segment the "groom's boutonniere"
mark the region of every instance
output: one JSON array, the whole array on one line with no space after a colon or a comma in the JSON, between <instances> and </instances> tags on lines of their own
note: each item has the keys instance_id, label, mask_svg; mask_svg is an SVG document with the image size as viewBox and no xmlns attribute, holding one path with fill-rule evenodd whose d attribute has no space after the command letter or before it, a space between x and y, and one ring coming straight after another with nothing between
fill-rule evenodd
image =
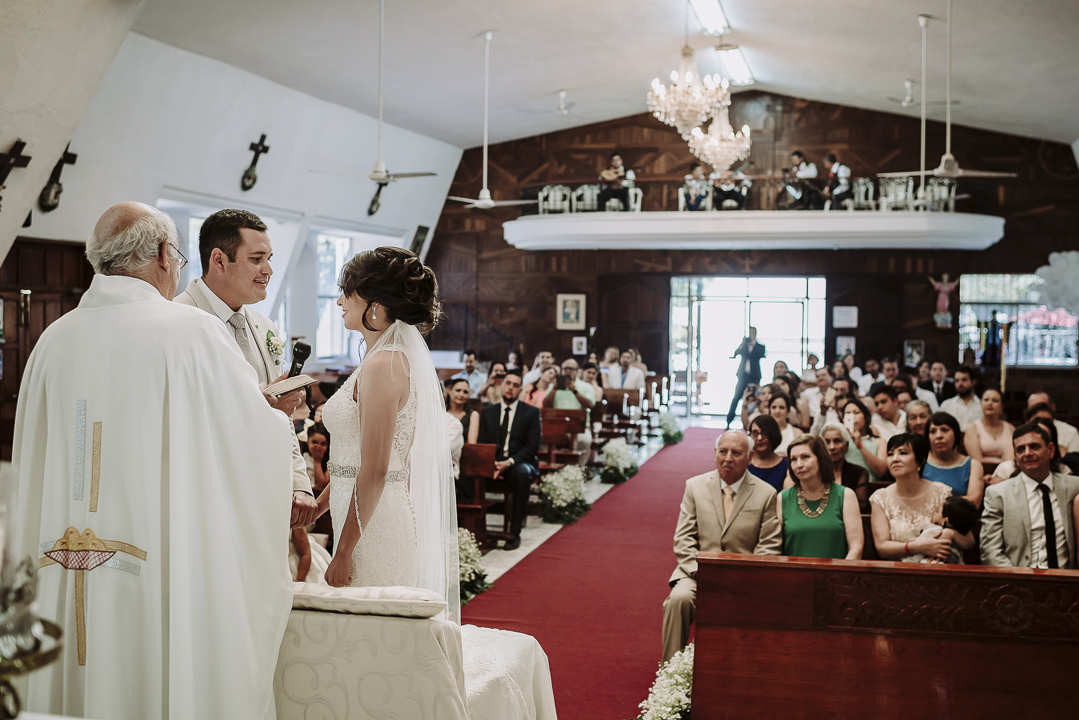
<instances>
[{"instance_id":1,"label":"groom's boutonniere","mask_svg":"<svg viewBox=\"0 0 1079 720\"><path fill-rule=\"evenodd\" d=\"M268 330L267 333L266 342L267 348L270 354L279 357L283 355L285 347L285 340L275 335L272 330Z\"/></svg>"}]
</instances>

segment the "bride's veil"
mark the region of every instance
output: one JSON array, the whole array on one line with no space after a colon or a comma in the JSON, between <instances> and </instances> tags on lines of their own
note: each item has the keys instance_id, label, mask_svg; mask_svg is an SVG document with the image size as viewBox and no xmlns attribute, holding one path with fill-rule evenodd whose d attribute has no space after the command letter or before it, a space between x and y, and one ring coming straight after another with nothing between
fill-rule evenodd
<instances>
[{"instance_id":1,"label":"bride's veil","mask_svg":"<svg viewBox=\"0 0 1079 720\"><path fill-rule=\"evenodd\" d=\"M416 519L418 540L418 586L436 592L447 601L446 619L460 623L459 563L455 489L448 438L446 433L444 395L428 347L416 327L396 320L383 334L367 354L383 348L404 352L417 392L417 412L415 433L411 453L411 496Z\"/></svg>"}]
</instances>

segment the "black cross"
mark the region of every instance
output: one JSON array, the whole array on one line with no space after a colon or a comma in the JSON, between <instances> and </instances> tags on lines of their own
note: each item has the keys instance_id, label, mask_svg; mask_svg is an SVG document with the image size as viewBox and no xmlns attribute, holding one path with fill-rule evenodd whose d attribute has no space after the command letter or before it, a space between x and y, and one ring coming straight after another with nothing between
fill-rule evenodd
<instances>
[{"instance_id":1,"label":"black cross","mask_svg":"<svg viewBox=\"0 0 1079 720\"><path fill-rule=\"evenodd\" d=\"M65 164L75 165L78 155L69 152L70 142L52 170L49 180L39 195L38 206L44 212L51 212L58 207L63 186L60 180Z\"/></svg>"},{"instance_id":2,"label":"black cross","mask_svg":"<svg viewBox=\"0 0 1079 720\"><path fill-rule=\"evenodd\" d=\"M0 190L4 189L6 181L12 169L27 167L32 158L21 153L26 148L26 143L17 139L8 153L0 153Z\"/></svg>"},{"instance_id":3,"label":"black cross","mask_svg":"<svg viewBox=\"0 0 1079 720\"><path fill-rule=\"evenodd\" d=\"M23 168L27 167L32 158L21 154L26 147L26 143L17 139L8 153L0 153L0 186L2 188L8 177L11 170L15 168Z\"/></svg>"},{"instance_id":4,"label":"black cross","mask_svg":"<svg viewBox=\"0 0 1079 720\"><path fill-rule=\"evenodd\" d=\"M250 144L249 150L255 152L251 166L252 168L256 166L260 155L269 151L270 147L265 144L266 134L262 134L258 142Z\"/></svg>"},{"instance_id":5,"label":"black cross","mask_svg":"<svg viewBox=\"0 0 1079 720\"><path fill-rule=\"evenodd\" d=\"M70 143L66 147L61 157L57 162L50 177L50 182L59 183L61 175L64 165L68 164L72 165L76 164L78 154L69 153Z\"/></svg>"},{"instance_id":6,"label":"black cross","mask_svg":"<svg viewBox=\"0 0 1079 720\"><path fill-rule=\"evenodd\" d=\"M249 149L254 152L254 157L250 166L244 172L241 178L241 190L247 191L254 187L257 181L257 174L255 169L260 155L269 151L270 147L265 144L266 134L262 134L258 142L250 144Z\"/></svg>"}]
</instances>

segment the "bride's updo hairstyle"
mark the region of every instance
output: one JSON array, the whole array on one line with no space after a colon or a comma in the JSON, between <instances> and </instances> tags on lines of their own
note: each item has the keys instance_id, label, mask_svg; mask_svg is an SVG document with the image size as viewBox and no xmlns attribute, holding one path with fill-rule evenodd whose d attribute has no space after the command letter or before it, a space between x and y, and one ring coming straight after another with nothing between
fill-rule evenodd
<instances>
[{"instance_id":1,"label":"bride's updo hairstyle","mask_svg":"<svg viewBox=\"0 0 1079 720\"><path fill-rule=\"evenodd\" d=\"M346 263L342 270L339 285L346 296L355 294L367 302L362 318L363 326L373 332L377 330L369 324L368 311L372 303L377 303L385 308L391 320L398 320L417 327L422 334L428 332L436 326L442 316L436 279L433 271L422 263L419 257L409 250L395 247L381 247L371 251L361 252Z\"/></svg>"}]
</instances>

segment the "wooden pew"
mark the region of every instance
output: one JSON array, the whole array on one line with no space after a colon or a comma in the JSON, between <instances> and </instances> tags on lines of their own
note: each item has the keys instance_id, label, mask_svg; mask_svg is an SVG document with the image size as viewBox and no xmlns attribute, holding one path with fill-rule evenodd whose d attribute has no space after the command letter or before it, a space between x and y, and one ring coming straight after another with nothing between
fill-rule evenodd
<instances>
[{"instance_id":1,"label":"wooden pew","mask_svg":"<svg viewBox=\"0 0 1079 720\"><path fill-rule=\"evenodd\" d=\"M561 420L564 424L565 430L560 441L556 441L553 447L548 447L548 463L578 464L582 456L591 451L577 451L576 446L576 436L586 431L588 411L584 409L569 409L541 408L541 427L547 427L551 423L556 423Z\"/></svg>"},{"instance_id":2,"label":"wooden pew","mask_svg":"<svg viewBox=\"0 0 1079 720\"><path fill-rule=\"evenodd\" d=\"M698 558L695 662L691 713L694 720L755 717L884 719L933 718L1075 718L1079 696L1075 682L1079 652L1079 574L1073 571L832 560L703 553Z\"/></svg>"},{"instance_id":3,"label":"wooden pew","mask_svg":"<svg viewBox=\"0 0 1079 720\"><path fill-rule=\"evenodd\" d=\"M459 499L457 503L458 526L469 530L476 536L478 545L482 548L489 547L492 540L508 539L508 514L504 513L503 532L489 531L487 525L487 515L496 502L486 498L488 485L494 485L496 444L467 444L463 446L460 461L460 476L471 488L471 500ZM511 493L503 488L504 501L505 506L511 506Z\"/></svg>"}]
</instances>

